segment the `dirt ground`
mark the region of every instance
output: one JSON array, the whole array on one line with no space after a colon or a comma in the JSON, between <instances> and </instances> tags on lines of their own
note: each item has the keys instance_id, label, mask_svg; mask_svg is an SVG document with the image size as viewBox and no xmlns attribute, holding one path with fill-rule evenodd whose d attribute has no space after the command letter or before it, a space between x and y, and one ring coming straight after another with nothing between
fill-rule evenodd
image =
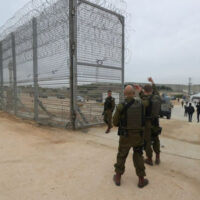
<instances>
[{"instance_id":1,"label":"dirt ground","mask_svg":"<svg viewBox=\"0 0 200 200\"><path fill-rule=\"evenodd\" d=\"M33 122L21 120L4 113L0 113L0 132L1 136L0 145L0 170L1 174L0 183L0 200L104 200L139 200L143 199L166 200L195 200L200 199L200 130L200 124L190 124L184 121L172 120L162 120L163 133L161 139L162 152L161 156L162 162L160 166L146 167L147 176L150 182L149 186L143 189L137 189L137 179L132 162L132 152L130 152L126 165L126 172L123 177L121 187L118 187L113 184L112 177L114 172L113 165L115 163L118 143L118 137L114 128L109 135L104 134L105 127L98 127L76 132L53 128L39 126Z\"/></svg>"}]
</instances>

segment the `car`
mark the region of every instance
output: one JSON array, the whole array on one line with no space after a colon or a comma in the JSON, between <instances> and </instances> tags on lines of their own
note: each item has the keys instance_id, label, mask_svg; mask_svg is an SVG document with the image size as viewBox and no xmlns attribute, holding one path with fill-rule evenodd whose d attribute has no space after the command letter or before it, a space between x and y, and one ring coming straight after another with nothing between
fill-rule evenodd
<instances>
[{"instance_id":1,"label":"car","mask_svg":"<svg viewBox=\"0 0 200 200\"><path fill-rule=\"evenodd\" d=\"M66 99L66 96L62 94L58 94L56 97L59 99Z\"/></svg>"},{"instance_id":2,"label":"car","mask_svg":"<svg viewBox=\"0 0 200 200\"><path fill-rule=\"evenodd\" d=\"M49 97L45 94L40 93L39 96L39 98L47 98Z\"/></svg>"},{"instance_id":3,"label":"car","mask_svg":"<svg viewBox=\"0 0 200 200\"><path fill-rule=\"evenodd\" d=\"M84 98L80 96L77 96L77 101L80 102L84 102Z\"/></svg>"},{"instance_id":4,"label":"car","mask_svg":"<svg viewBox=\"0 0 200 200\"><path fill-rule=\"evenodd\" d=\"M175 96L171 96L171 100L176 100L176 97Z\"/></svg>"}]
</instances>

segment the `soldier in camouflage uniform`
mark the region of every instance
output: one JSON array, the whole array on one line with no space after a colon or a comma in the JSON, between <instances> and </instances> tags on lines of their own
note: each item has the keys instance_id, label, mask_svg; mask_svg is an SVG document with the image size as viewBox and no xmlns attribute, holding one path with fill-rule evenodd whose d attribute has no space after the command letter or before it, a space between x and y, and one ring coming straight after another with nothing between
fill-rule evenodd
<instances>
[{"instance_id":1,"label":"soldier in camouflage uniform","mask_svg":"<svg viewBox=\"0 0 200 200\"><path fill-rule=\"evenodd\" d=\"M152 159L153 155L153 151L156 153L156 158L155 163L158 164L160 163L160 142L158 134L160 130L159 123L159 119L158 117L154 117L153 118L152 113L151 101L153 95L159 95L159 93L156 87L152 78L147 79L153 84L151 85L145 85L144 88L144 92L140 93L140 97L144 100L149 101L149 105L146 109L145 118L145 133L144 131L145 150L147 158L146 160L145 158L145 163L151 165L152 167L153 163ZM152 149L152 148L153 145L153 150Z\"/></svg>"},{"instance_id":2,"label":"soldier in camouflage uniform","mask_svg":"<svg viewBox=\"0 0 200 200\"><path fill-rule=\"evenodd\" d=\"M113 179L116 185L120 187L121 180L121 176L125 170L125 162L131 148L133 148L133 161L136 171L136 173L139 178L138 187L142 188L148 184L148 180L143 178L146 176L143 155L143 147L144 143L143 136L143 124L141 123L142 119L142 115L144 118L144 105L148 107L148 101L144 101L142 102L140 98L138 99L134 98L134 90L132 86L128 85L125 89L124 94L126 98L124 103L120 104L117 108L113 118L113 124L119 128L118 135L120 135L118 151L116 164L114 165L116 174L114 175ZM122 124L122 120L126 122L125 128ZM126 107L126 113L124 111ZM133 104L130 106L131 102ZM137 128L132 128L135 126Z\"/></svg>"},{"instance_id":3,"label":"soldier in camouflage uniform","mask_svg":"<svg viewBox=\"0 0 200 200\"><path fill-rule=\"evenodd\" d=\"M115 100L112 96L112 92L110 89L108 92L108 96L105 101L104 106L104 111L103 113L104 117L104 121L107 125L108 126L106 132L104 133L109 133L111 128L113 127L112 124L112 114L115 108Z\"/></svg>"}]
</instances>

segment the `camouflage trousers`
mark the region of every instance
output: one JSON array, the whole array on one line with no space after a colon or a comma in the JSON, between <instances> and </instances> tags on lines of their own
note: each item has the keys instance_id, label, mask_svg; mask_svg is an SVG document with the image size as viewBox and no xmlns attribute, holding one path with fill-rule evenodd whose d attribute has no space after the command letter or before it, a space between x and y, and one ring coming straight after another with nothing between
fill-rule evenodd
<instances>
[{"instance_id":1,"label":"camouflage trousers","mask_svg":"<svg viewBox=\"0 0 200 200\"><path fill-rule=\"evenodd\" d=\"M156 154L159 154L160 152L160 141L159 136L152 136L152 143L153 149Z\"/></svg>"},{"instance_id":2,"label":"camouflage trousers","mask_svg":"<svg viewBox=\"0 0 200 200\"><path fill-rule=\"evenodd\" d=\"M145 143L144 148L145 146L145 151L147 158L152 158L153 156L153 151L157 154L161 153L160 152L160 143L159 136L157 135L153 135L152 132L152 127L151 120L146 120L145 125L144 139ZM153 146L153 150L152 148Z\"/></svg>"},{"instance_id":3,"label":"camouflage trousers","mask_svg":"<svg viewBox=\"0 0 200 200\"><path fill-rule=\"evenodd\" d=\"M104 121L110 129L111 127L112 129L112 111L110 110L106 110L104 113Z\"/></svg>"},{"instance_id":4,"label":"camouflage trousers","mask_svg":"<svg viewBox=\"0 0 200 200\"><path fill-rule=\"evenodd\" d=\"M131 148L133 149L133 162L136 172L137 176L146 176L145 171L144 161L143 154L143 148L144 140L143 142L143 137L139 132L137 133L129 133L129 135L127 136L120 136L119 143L117 158L117 161L115 165L114 164L115 170L115 172L118 173L123 174L125 171L125 163L128 155Z\"/></svg>"},{"instance_id":5,"label":"camouflage trousers","mask_svg":"<svg viewBox=\"0 0 200 200\"><path fill-rule=\"evenodd\" d=\"M145 143L144 147L147 158L152 158L153 154L152 146L150 145L152 145L151 136L151 125L152 127L151 122L151 120L146 120L145 123L144 139L144 143Z\"/></svg>"}]
</instances>

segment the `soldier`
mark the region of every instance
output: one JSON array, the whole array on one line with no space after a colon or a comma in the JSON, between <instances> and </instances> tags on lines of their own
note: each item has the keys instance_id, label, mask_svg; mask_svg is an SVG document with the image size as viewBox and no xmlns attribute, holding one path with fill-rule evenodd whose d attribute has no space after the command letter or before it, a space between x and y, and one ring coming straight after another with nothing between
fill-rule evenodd
<instances>
[{"instance_id":1,"label":"soldier","mask_svg":"<svg viewBox=\"0 0 200 200\"><path fill-rule=\"evenodd\" d=\"M152 120L151 137L153 149L156 155L155 164L159 165L160 163L160 142L159 135L161 134L162 130L159 123L159 115L161 107L161 100L160 95L152 78L149 78L149 80L152 84L153 92L153 96L158 100L153 103L156 104L152 110ZM173 107L173 105L170 106Z\"/></svg>"},{"instance_id":2,"label":"soldier","mask_svg":"<svg viewBox=\"0 0 200 200\"><path fill-rule=\"evenodd\" d=\"M194 114L195 110L193 106L192 107L192 103L189 103L189 105L187 109L188 111L188 121L191 122L192 122L193 112Z\"/></svg>"},{"instance_id":3,"label":"soldier","mask_svg":"<svg viewBox=\"0 0 200 200\"><path fill-rule=\"evenodd\" d=\"M184 101L182 99L181 104L183 108L184 105Z\"/></svg>"},{"instance_id":4,"label":"soldier","mask_svg":"<svg viewBox=\"0 0 200 200\"><path fill-rule=\"evenodd\" d=\"M188 113L188 107L185 103L184 108L184 117L187 117Z\"/></svg>"},{"instance_id":5,"label":"soldier","mask_svg":"<svg viewBox=\"0 0 200 200\"><path fill-rule=\"evenodd\" d=\"M143 137L144 115L144 107L143 105L147 106L148 102L143 102L139 99L134 98L135 93L132 86L128 85L124 90L124 94L126 98L124 103L119 104L113 118L113 122L115 126L119 127L118 134L120 137L116 164L114 165L116 174L114 175L113 179L116 185L120 187L121 181L121 176L125 170L125 162L131 148L133 148L133 161L136 171L136 173L139 178L138 187L142 188L148 184L148 180L144 178L146 176L143 155L143 148L144 142ZM136 89L140 90L139 88Z\"/></svg>"},{"instance_id":6,"label":"soldier","mask_svg":"<svg viewBox=\"0 0 200 200\"><path fill-rule=\"evenodd\" d=\"M148 84L144 86L144 92L140 93L141 98L144 100L149 101L149 105L146 109L145 118L145 127L144 138L145 144L144 146L147 158L145 161L146 164L153 166L153 162L152 159L153 155L153 150L156 153L156 158L155 163L158 164L160 163L160 141L158 136L161 132L160 133L161 129L159 126L159 118L161 103L161 99L158 92L156 87L152 78L147 79L153 84L151 85ZM153 143L153 149L152 151L152 145Z\"/></svg>"},{"instance_id":7,"label":"soldier","mask_svg":"<svg viewBox=\"0 0 200 200\"><path fill-rule=\"evenodd\" d=\"M110 90L108 90L108 95L105 101L104 106L104 111L103 113L104 117L104 121L107 125L108 127L105 133L109 133L111 128L113 127L112 124L112 114L115 108L115 100L112 96L112 91Z\"/></svg>"},{"instance_id":8,"label":"soldier","mask_svg":"<svg viewBox=\"0 0 200 200\"><path fill-rule=\"evenodd\" d=\"M199 102L196 107L197 109L197 122L199 122L200 110L200 102Z\"/></svg>"}]
</instances>

